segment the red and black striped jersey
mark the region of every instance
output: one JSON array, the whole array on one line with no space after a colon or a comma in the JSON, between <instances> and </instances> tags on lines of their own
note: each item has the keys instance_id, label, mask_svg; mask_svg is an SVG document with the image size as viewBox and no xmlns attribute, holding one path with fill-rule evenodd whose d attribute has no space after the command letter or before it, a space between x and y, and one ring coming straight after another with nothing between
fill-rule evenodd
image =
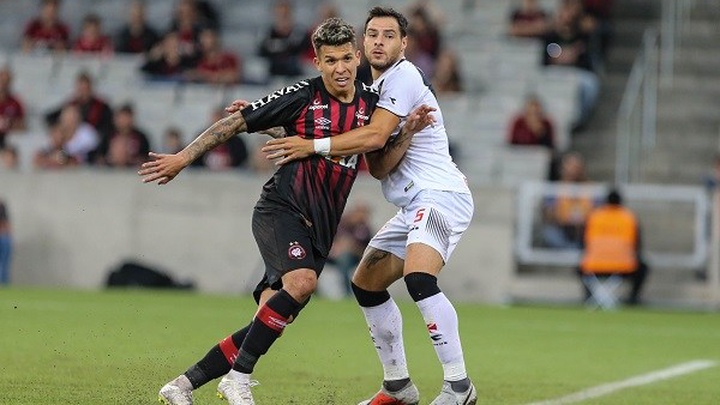
<instances>
[{"instance_id":1,"label":"red and black striped jersey","mask_svg":"<svg viewBox=\"0 0 720 405\"><path fill-rule=\"evenodd\" d=\"M271 179L264 186L256 209L269 209L288 210L297 214L311 226L317 251L326 256L331 245L357 173L358 155L336 158L313 155L307 158L288 163L279 168ZM318 139L337 135L367 124L378 100L378 94L368 86L359 81L355 82L355 98L350 102L342 102L330 94L325 87L320 77L300 81L253 102L241 111L250 133L282 125L289 136L295 135L308 139Z\"/></svg>"}]
</instances>

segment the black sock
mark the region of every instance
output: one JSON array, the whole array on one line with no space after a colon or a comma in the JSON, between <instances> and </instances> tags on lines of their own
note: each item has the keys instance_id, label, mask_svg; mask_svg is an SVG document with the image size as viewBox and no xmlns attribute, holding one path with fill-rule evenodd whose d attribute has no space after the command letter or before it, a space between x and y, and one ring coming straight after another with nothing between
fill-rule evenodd
<instances>
[{"instance_id":1,"label":"black sock","mask_svg":"<svg viewBox=\"0 0 720 405\"><path fill-rule=\"evenodd\" d=\"M213 347L202 359L188 369L184 374L188 378L192 385L193 389L197 389L207 383L228 373L237 355L238 349L242 344L250 328L251 324L248 325L224 339L218 344Z\"/></svg>"},{"instance_id":2,"label":"black sock","mask_svg":"<svg viewBox=\"0 0 720 405\"><path fill-rule=\"evenodd\" d=\"M281 334L286 326L290 315L296 314L302 308L302 304L298 302L284 290L282 288L260 308L252 323L247 336L240 348L237 358L232 367L235 370L248 374L252 373L254 367L260 356L264 355L275 341Z\"/></svg>"},{"instance_id":3,"label":"black sock","mask_svg":"<svg viewBox=\"0 0 720 405\"><path fill-rule=\"evenodd\" d=\"M400 391L402 389L410 383L410 378L402 378L404 379L396 380L384 380L383 382L383 386L387 391L394 392Z\"/></svg>"},{"instance_id":4,"label":"black sock","mask_svg":"<svg viewBox=\"0 0 720 405\"><path fill-rule=\"evenodd\" d=\"M449 381L451 386L452 390L459 393L467 391L470 386L470 382L469 378L464 378L464 379L457 381Z\"/></svg>"}]
</instances>

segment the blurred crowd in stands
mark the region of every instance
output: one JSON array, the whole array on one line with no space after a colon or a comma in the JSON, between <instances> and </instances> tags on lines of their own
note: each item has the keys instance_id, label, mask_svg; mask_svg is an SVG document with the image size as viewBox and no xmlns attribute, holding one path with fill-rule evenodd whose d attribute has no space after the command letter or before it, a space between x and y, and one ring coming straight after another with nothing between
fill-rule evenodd
<instances>
[{"instance_id":1,"label":"blurred crowd in stands","mask_svg":"<svg viewBox=\"0 0 720 405\"><path fill-rule=\"evenodd\" d=\"M315 21L300 22L295 19L295 3L289 0L277 0L267 5L272 15L264 34L256 43L256 55L245 55L223 46L223 12L212 0L176 0L166 28L153 26L146 17L146 3L140 0L128 1L126 22L117 32L109 33L103 25L104 16L90 12L84 16L80 27L71 27L61 19L62 0L38 0L36 15L26 23L16 51L27 53L63 53L67 55L92 54L110 58L117 54L137 54L143 61L140 68L148 81L203 83L219 86L256 83L245 75L244 62L248 57L261 57L267 60L268 78L283 77L292 79L317 75L312 63L314 54L310 40L313 29L322 20L331 16L343 16L343 10L334 2L319 3ZM46 169L88 164L117 167L134 167L145 161L148 150L175 151L198 134L186 132L203 130L203 123L193 123L193 128L168 127L163 138L164 145L153 145L149 136L135 121L136 107L131 103L107 99L95 91L97 78L88 72L80 72L76 79L74 92L52 111L43 111L48 139L46 147L36 152L33 158L34 167ZM539 64L564 66L579 72L580 92L578 114L573 123L576 130L585 126L593 111L599 92L599 76L602 72L604 56L611 38L611 0L557 0L554 10L543 10L537 0L519 0L507 19L507 37L533 38L544 44L544 58ZM440 3L427 0L409 1L403 9L410 22L406 56L421 68L439 96L466 92L460 61L463 57L445 37L445 28L450 22L445 20ZM547 178L557 181L561 156L552 117L543 110L540 93L527 96L526 105L517 105L518 113L507 125L507 143L513 145L540 145L549 149L553 157ZM18 167L18 152L4 140L10 132L24 130L26 114L21 95L13 92L11 67L0 67L0 160L3 170ZM272 167L239 137L222 150L199 161L198 165L213 169L247 167L270 171ZM370 83L369 69L364 60L359 78ZM224 112L218 109L209 122Z\"/></svg>"}]
</instances>

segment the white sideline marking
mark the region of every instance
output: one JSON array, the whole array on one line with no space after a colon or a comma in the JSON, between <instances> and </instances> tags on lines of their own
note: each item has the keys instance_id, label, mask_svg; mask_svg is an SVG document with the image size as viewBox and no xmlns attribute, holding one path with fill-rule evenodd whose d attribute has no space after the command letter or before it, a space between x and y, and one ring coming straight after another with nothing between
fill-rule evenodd
<instances>
[{"instance_id":1,"label":"white sideline marking","mask_svg":"<svg viewBox=\"0 0 720 405\"><path fill-rule=\"evenodd\" d=\"M593 387L562 397L538 402L534 402L527 405L558 405L575 403L607 395L626 388L645 385L691 373L716 366L717 362L709 360L698 360L680 364L664 369L633 377L623 380L600 385Z\"/></svg>"}]
</instances>

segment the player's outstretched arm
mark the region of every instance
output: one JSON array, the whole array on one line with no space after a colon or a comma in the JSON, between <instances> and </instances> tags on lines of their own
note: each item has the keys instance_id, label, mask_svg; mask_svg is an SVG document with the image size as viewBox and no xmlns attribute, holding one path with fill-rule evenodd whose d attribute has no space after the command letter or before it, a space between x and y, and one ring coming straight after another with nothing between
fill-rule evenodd
<instances>
[{"instance_id":1,"label":"player's outstretched arm","mask_svg":"<svg viewBox=\"0 0 720 405\"><path fill-rule=\"evenodd\" d=\"M241 110L250 104L250 102L246 100L240 99L235 99L230 105L225 108L225 111L232 114ZM257 132L268 135L276 139L285 137L287 134L286 130L282 127L275 127L264 130Z\"/></svg>"},{"instance_id":2,"label":"player's outstretched arm","mask_svg":"<svg viewBox=\"0 0 720 405\"><path fill-rule=\"evenodd\" d=\"M138 172L144 183L156 182L161 185L167 183L173 179L187 166L206 152L223 143L232 137L247 130L246 121L239 111L214 123L181 151L175 154L158 154L151 151L149 155L152 160L143 164Z\"/></svg>"},{"instance_id":3,"label":"player's outstretched arm","mask_svg":"<svg viewBox=\"0 0 720 405\"><path fill-rule=\"evenodd\" d=\"M302 159L314 154L328 155L338 157L351 155L373 151L384 147L393 132L400 122L400 118L386 109L378 108L373 113L369 124L352 130L342 134L320 140L308 140L296 136L271 140L261 149L268 154L267 158L272 160L277 159L276 165L281 165L294 160Z\"/></svg>"},{"instance_id":4,"label":"player's outstretched arm","mask_svg":"<svg viewBox=\"0 0 720 405\"><path fill-rule=\"evenodd\" d=\"M370 174L377 179L383 179L396 168L404 156L409 146L414 135L429 125L432 125L435 121L434 117L429 114L436 109L426 105L422 105L411 112L408 116L406 121L399 134L395 137L390 139L382 149L366 153L365 156L367 161Z\"/></svg>"}]
</instances>

